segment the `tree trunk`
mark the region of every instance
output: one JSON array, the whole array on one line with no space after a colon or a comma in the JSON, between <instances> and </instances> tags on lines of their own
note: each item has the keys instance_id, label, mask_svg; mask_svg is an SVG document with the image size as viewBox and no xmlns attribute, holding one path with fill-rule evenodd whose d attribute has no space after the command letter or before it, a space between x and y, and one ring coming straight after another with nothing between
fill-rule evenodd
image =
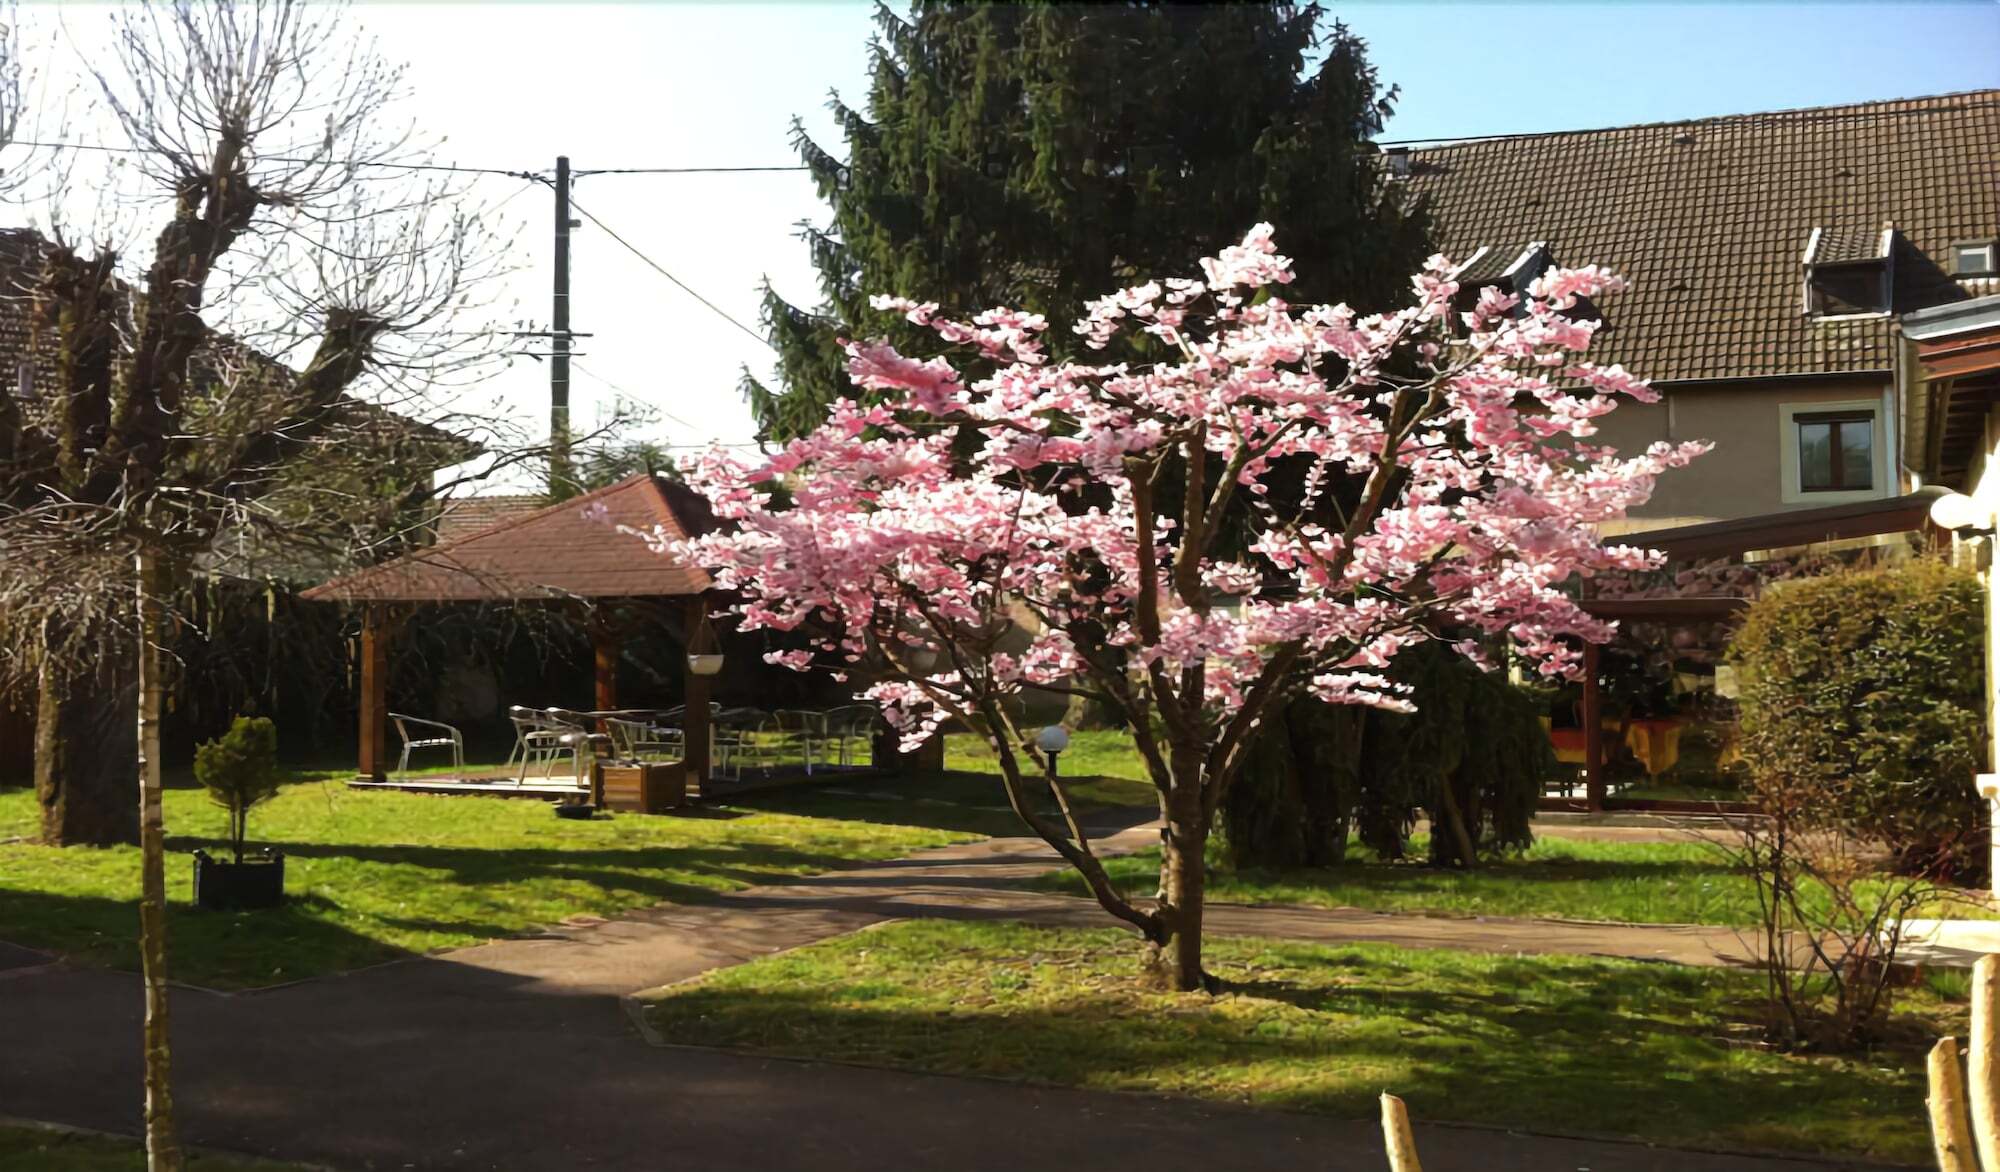
<instances>
[{"instance_id":1,"label":"tree trunk","mask_svg":"<svg viewBox=\"0 0 2000 1172\"><path fill-rule=\"evenodd\" d=\"M134 666L124 647L115 641L92 654L87 665L68 665L46 657L38 673L34 774L41 819L41 842L53 846L138 844L139 824L129 793L129 768L137 753L132 718L136 697Z\"/></svg>"},{"instance_id":2,"label":"tree trunk","mask_svg":"<svg viewBox=\"0 0 2000 1172\"><path fill-rule=\"evenodd\" d=\"M1166 833L1164 837L1158 898L1164 939L1153 943L1151 961L1163 986L1174 991L1196 991L1210 988L1211 983L1202 966L1203 925L1206 879L1205 848L1209 829L1197 780L1202 774L1189 761L1177 760L1173 766L1177 776L1166 806Z\"/></svg>"},{"instance_id":3,"label":"tree trunk","mask_svg":"<svg viewBox=\"0 0 2000 1172\"><path fill-rule=\"evenodd\" d=\"M159 753L162 691L159 643L162 634L157 593L161 578L153 555L144 551L135 558L138 783L142 879L140 903L140 945L145 1004L143 1043L145 1101L144 1122L149 1172L178 1172L184 1166L175 1128L170 1081L170 1045L166 953L167 935L162 790Z\"/></svg>"}]
</instances>

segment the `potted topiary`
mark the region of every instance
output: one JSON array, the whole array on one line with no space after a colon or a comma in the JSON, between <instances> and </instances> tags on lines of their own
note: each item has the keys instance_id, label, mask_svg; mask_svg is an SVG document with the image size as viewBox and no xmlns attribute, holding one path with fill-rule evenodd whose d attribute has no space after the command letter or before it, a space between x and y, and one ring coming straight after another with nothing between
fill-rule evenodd
<instances>
[{"instance_id":1,"label":"potted topiary","mask_svg":"<svg viewBox=\"0 0 2000 1172\"><path fill-rule=\"evenodd\" d=\"M196 903L201 907L226 910L273 907L283 901L284 865L283 854L266 849L247 859L244 848L249 810L275 796L279 787L275 725L266 717L238 717L224 736L197 746L193 773L215 802L229 812L232 861L217 860L202 850L195 850L194 886Z\"/></svg>"}]
</instances>

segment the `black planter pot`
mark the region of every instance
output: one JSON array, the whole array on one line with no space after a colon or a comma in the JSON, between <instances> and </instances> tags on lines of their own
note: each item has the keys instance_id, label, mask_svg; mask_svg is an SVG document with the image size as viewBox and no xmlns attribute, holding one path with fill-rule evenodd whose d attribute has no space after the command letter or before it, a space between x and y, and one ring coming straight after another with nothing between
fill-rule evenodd
<instances>
[{"instance_id":1,"label":"black planter pot","mask_svg":"<svg viewBox=\"0 0 2000 1172\"><path fill-rule=\"evenodd\" d=\"M284 900L284 858L281 853L266 850L239 863L217 859L198 849L194 854L194 893L197 906L214 910L246 910L276 907Z\"/></svg>"}]
</instances>

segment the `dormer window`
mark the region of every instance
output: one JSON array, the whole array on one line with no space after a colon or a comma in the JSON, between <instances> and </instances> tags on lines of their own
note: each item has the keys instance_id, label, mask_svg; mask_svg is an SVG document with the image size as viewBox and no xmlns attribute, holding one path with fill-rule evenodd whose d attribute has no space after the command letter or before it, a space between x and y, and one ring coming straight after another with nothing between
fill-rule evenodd
<instances>
[{"instance_id":1,"label":"dormer window","mask_svg":"<svg viewBox=\"0 0 2000 1172\"><path fill-rule=\"evenodd\" d=\"M1549 269L1561 266L1548 241L1531 241L1524 247L1484 246L1472 254L1452 275L1460 287L1455 302L1456 311L1465 312L1477 304L1482 290L1490 286L1526 298L1529 286ZM1589 299L1578 296L1575 306L1564 312L1574 320L1601 321L1602 315ZM1517 305L1511 316L1518 318L1525 314L1525 305ZM1462 324L1455 317L1451 327L1455 332L1462 332Z\"/></svg>"},{"instance_id":2,"label":"dormer window","mask_svg":"<svg viewBox=\"0 0 2000 1172\"><path fill-rule=\"evenodd\" d=\"M1830 318L1887 314L1892 306L1892 264L1895 230L1892 226L1876 228L1814 228L1804 254L1804 311L1809 317Z\"/></svg>"},{"instance_id":3,"label":"dormer window","mask_svg":"<svg viewBox=\"0 0 2000 1172\"><path fill-rule=\"evenodd\" d=\"M1990 239L1981 241L1958 242L1951 245L1951 272L1958 277L1976 277L2000 275L2000 243Z\"/></svg>"}]
</instances>

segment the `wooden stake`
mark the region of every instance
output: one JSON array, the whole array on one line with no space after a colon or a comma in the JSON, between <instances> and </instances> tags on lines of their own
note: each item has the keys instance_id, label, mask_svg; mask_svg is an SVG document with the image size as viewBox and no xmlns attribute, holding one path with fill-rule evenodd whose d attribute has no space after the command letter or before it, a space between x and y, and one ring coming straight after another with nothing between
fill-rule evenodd
<instances>
[{"instance_id":1,"label":"wooden stake","mask_svg":"<svg viewBox=\"0 0 2000 1172\"><path fill-rule=\"evenodd\" d=\"M1971 1016L1967 1078L1972 1131L1981 1163L1985 1168L2000 1170L2000 956L1990 954L1980 958L1974 967L1971 994Z\"/></svg>"},{"instance_id":2,"label":"wooden stake","mask_svg":"<svg viewBox=\"0 0 2000 1172\"><path fill-rule=\"evenodd\" d=\"M1422 1172L1405 1106L1401 1098L1385 1093L1380 1096L1382 1129L1389 1160L1390 1172Z\"/></svg>"},{"instance_id":3,"label":"wooden stake","mask_svg":"<svg viewBox=\"0 0 2000 1172\"><path fill-rule=\"evenodd\" d=\"M1928 1060L1929 1090L1928 1105L1938 1172L1979 1172L1974 1157L1954 1039L1947 1037L1939 1040L1930 1052Z\"/></svg>"}]
</instances>

